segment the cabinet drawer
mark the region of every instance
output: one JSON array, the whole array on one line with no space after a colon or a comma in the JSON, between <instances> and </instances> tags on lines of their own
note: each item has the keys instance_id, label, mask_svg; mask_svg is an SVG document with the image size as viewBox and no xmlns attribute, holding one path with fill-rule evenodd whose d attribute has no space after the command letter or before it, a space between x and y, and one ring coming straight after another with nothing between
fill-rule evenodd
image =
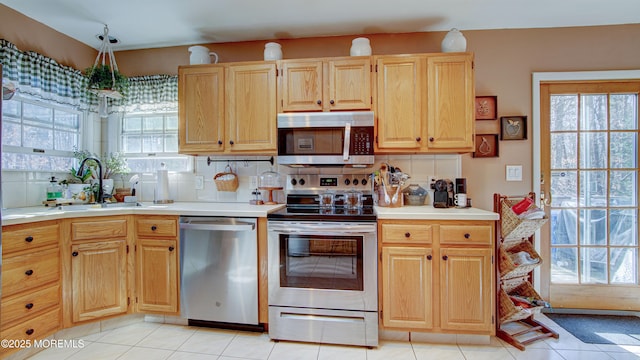
<instances>
[{"instance_id":1,"label":"cabinet drawer","mask_svg":"<svg viewBox=\"0 0 640 360\"><path fill-rule=\"evenodd\" d=\"M440 225L440 244L468 244L491 245L493 236L493 227L490 225Z\"/></svg>"},{"instance_id":2,"label":"cabinet drawer","mask_svg":"<svg viewBox=\"0 0 640 360\"><path fill-rule=\"evenodd\" d=\"M100 240L112 238L122 238L127 236L127 220L122 218L120 219L113 219L109 220L97 219L93 221L83 221L73 222L71 225L71 237L73 241L81 240L100 239Z\"/></svg>"},{"instance_id":3,"label":"cabinet drawer","mask_svg":"<svg viewBox=\"0 0 640 360\"><path fill-rule=\"evenodd\" d=\"M40 225L28 224L28 226L24 225L20 225L13 227L4 227L2 235L2 251L4 255L14 252L32 249L49 245L57 245L59 237L59 223L50 223L47 225Z\"/></svg>"},{"instance_id":4,"label":"cabinet drawer","mask_svg":"<svg viewBox=\"0 0 640 360\"><path fill-rule=\"evenodd\" d=\"M24 321L45 310L55 307L59 304L60 293L59 292L59 284L45 288L30 292L7 300L3 299L1 310L2 328L7 329L6 325L18 320Z\"/></svg>"},{"instance_id":5,"label":"cabinet drawer","mask_svg":"<svg viewBox=\"0 0 640 360\"><path fill-rule=\"evenodd\" d=\"M386 223L382 225L382 239L383 243L409 243L432 244L432 225L408 224L386 224Z\"/></svg>"},{"instance_id":6,"label":"cabinet drawer","mask_svg":"<svg viewBox=\"0 0 640 360\"><path fill-rule=\"evenodd\" d=\"M60 277L60 271L59 252L57 248L45 250L7 258L3 259L2 274L2 293L3 297L8 296L21 291L38 287L45 284L59 281Z\"/></svg>"},{"instance_id":7,"label":"cabinet drawer","mask_svg":"<svg viewBox=\"0 0 640 360\"><path fill-rule=\"evenodd\" d=\"M0 336L2 339L21 340L34 340L43 338L59 329L59 325L61 322L59 306L38 316L7 329L3 329Z\"/></svg>"},{"instance_id":8,"label":"cabinet drawer","mask_svg":"<svg viewBox=\"0 0 640 360\"><path fill-rule=\"evenodd\" d=\"M143 218L136 220L136 232L138 236L149 237L177 237L177 233L178 229L177 219L173 218Z\"/></svg>"}]
</instances>

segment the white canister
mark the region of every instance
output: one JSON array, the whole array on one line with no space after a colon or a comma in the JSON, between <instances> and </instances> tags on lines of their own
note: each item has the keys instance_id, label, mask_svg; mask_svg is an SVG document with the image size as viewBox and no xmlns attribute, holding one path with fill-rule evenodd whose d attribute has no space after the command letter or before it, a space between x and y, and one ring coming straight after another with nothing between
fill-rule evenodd
<instances>
[{"instance_id":1,"label":"white canister","mask_svg":"<svg viewBox=\"0 0 640 360\"><path fill-rule=\"evenodd\" d=\"M275 42L270 42L265 44L264 55L264 59L265 61L274 60L281 60L283 57L282 49L280 44Z\"/></svg>"},{"instance_id":2,"label":"white canister","mask_svg":"<svg viewBox=\"0 0 640 360\"><path fill-rule=\"evenodd\" d=\"M466 52L466 39L462 33L457 29L453 27L446 35L443 40L441 44L441 48L442 52Z\"/></svg>"},{"instance_id":3,"label":"white canister","mask_svg":"<svg viewBox=\"0 0 640 360\"><path fill-rule=\"evenodd\" d=\"M350 56L368 56L372 54L372 50L370 45L370 41L368 38L360 37L352 40L352 45L350 49Z\"/></svg>"},{"instance_id":4,"label":"white canister","mask_svg":"<svg viewBox=\"0 0 640 360\"><path fill-rule=\"evenodd\" d=\"M210 64L212 55L214 58L214 63L218 63L218 55L214 52L210 52L208 48L204 46L192 46L187 49L190 53L190 65L203 64Z\"/></svg>"}]
</instances>

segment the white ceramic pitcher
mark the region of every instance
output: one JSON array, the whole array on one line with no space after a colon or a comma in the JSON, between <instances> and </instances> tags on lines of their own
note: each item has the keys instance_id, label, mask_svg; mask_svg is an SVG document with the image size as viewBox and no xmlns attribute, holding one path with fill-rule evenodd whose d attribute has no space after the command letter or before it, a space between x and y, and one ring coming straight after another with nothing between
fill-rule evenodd
<instances>
[{"instance_id":1,"label":"white ceramic pitcher","mask_svg":"<svg viewBox=\"0 0 640 360\"><path fill-rule=\"evenodd\" d=\"M218 62L218 55L214 52L210 52L208 48L204 46L192 46L187 49L190 53L190 65L201 64L210 64L212 55L214 58L213 64Z\"/></svg>"}]
</instances>

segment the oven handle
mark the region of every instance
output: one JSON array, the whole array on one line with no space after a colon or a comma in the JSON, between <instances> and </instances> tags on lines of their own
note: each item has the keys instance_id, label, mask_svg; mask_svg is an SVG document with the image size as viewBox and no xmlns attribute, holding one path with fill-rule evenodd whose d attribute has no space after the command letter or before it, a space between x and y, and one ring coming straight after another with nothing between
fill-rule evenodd
<instances>
[{"instance_id":1,"label":"oven handle","mask_svg":"<svg viewBox=\"0 0 640 360\"><path fill-rule=\"evenodd\" d=\"M344 224L334 226L325 224L315 224L307 223L303 224L295 223L279 224L269 223L269 230L281 233L321 234L325 235L334 234L342 235L347 234L372 234L376 229L376 225L359 225L349 224L347 229Z\"/></svg>"}]
</instances>

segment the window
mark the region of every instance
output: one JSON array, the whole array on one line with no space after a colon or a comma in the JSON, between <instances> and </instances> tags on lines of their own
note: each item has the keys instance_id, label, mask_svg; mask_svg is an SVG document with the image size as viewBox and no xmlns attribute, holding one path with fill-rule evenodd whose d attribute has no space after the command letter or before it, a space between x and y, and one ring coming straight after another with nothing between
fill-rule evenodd
<instances>
[{"instance_id":1,"label":"window","mask_svg":"<svg viewBox=\"0 0 640 360\"><path fill-rule=\"evenodd\" d=\"M134 172L152 172L157 170L163 161L171 171L190 171L192 167L192 161L191 157L178 154L178 117L176 112L169 112L165 113L139 114L126 114L122 120L121 133L121 151L127 159L129 168Z\"/></svg>"},{"instance_id":2,"label":"window","mask_svg":"<svg viewBox=\"0 0 640 360\"><path fill-rule=\"evenodd\" d=\"M3 170L68 171L74 164L73 149L78 146L81 134L83 114L71 108L30 99L16 95L10 100L3 101L2 108L2 142L3 146L2 161Z\"/></svg>"}]
</instances>

